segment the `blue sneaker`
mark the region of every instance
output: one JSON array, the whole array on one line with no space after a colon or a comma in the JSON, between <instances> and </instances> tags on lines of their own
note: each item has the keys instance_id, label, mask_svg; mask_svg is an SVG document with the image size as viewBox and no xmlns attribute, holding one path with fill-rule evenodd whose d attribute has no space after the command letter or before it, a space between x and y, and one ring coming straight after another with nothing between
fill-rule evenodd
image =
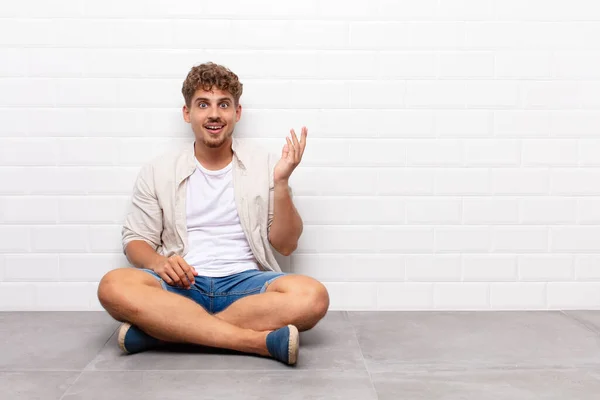
<instances>
[{"instance_id":1,"label":"blue sneaker","mask_svg":"<svg viewBox=\"0 0 600 400\"><path fill-rule=\"evenodd\" d=\"M299 333L297 328L293 325L287 325L287 326L271 332L267 335L266 342L267 348L272 357L284 363L291 365L295 364L297 361L299 350Z\"/></svg>"},{"instance_id":2,"label":"blue sneaker","mask_svg":"<svg viewBox=\"0 0 600 400\"><path fill-rule=\"evenodd\" d=\"M130 354L136 353L157 347L164 342L147 334L135 326L128 323L122 323L119 329L118 336L118 344L120 349L124 352Z\"/></svg>"}]
</instances>

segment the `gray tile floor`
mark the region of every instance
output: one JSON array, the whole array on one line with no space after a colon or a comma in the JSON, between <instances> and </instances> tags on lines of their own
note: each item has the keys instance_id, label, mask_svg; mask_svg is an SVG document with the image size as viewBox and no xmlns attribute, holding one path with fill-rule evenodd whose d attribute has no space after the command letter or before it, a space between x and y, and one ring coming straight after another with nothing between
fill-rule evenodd
<instances>
[{"instance_id":1,"label":"gray tile floor","mask_svg":"<svg viewBox=\"0 0 600 400\"><path fill-rule=\"evenodd\" d=\"M447 400L470 399L541 399L580 400L600 398L600 312L332 312L313 330L301 334L301 350L298 364L292 368L269 359L206 348L180 347L126 356L119 353L114 334L118 324L104 313L94 312L0 313L0 399L86 400L149 399L174 400L189 399L440 399Z\"/></svg>"}]
</instances>

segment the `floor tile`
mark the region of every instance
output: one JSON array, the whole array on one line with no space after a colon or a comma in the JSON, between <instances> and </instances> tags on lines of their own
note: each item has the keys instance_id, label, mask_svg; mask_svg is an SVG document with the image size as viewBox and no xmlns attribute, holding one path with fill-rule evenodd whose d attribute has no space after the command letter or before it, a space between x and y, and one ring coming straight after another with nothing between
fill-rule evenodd
<instances>
[{"instance_id":1,"label":"floor tile","mask_svg":"<svg viewBox=\"0 0 600 400\"><path fill-rule=\"evenodd\" d=\"M273 359L218 349L195 346L172 346L168 348L124 356L118 348L115 334L108 342L89 366L88 370L210 370L214 369L225 370L287 370L289 367ZM364 362L354 333L345 312L330 312L316 327L309 331L300 333L300 354L295 369L309 370L320 369L335 370L364 369Z\"/></svg>"},{"instance_id":2,"label":"floor tile","mask_svg":"<svg viewBox=\"0 0 600 400\"><path fill-rule=\"evenodd\" d=\"M399 370L416 365L425 366L431 369L452 366L474 368L489 366L523 367L580 366L600 365L600 336L559 312L353 312L348 314L353 324L369 371L386 371Z\"/></svg>"},{"instance_id":3,"label":"floor tile","mask_svg":"<svg viewBox=\"0 0 600 400\"><path fill-rule=\"evenodd\" d=\"M117 323L106 312L2 312L0 318L0 370L81 370L93 359L117 327Z\"/></svg>"},{"instance_id":4,"label":"floor tile","mask_svg":"<svg viewBox=\"0 0 600 400\"><path fill-rule=\"evenodd\" d=\"M175 400L200 398L204 400L243 399L279 400L312 399L326 399L363 400L376 399L376 394L366 371L237 371L147 371L86 371L68 391L62 400L113 400L148 399Z\"/></svg>"},{"instance_id":5,"label":"floor tile","mask_svg":"<svg viewBox=\"0 0 600 400\"><path fill-rule=\"evenodd\" d=\"M387 372L372 373L372 377L378 396L379 400L395 400L399 399L424 400L434 399L439 400L528 400L533 399L556 400L574 399L581 400L596 400L600 391L600 380L596 379L588 370L488 370L482 371L431 372L409 373Z\"/></svg>"},{"instance_id":6,"label":"floor tile","mask_svg":"<svg viewBox=\"0 0 600 400\"><path fill-rule=\"evenodd\" d=\"M80 371L27 371L25 372L0 372L0 398L14 400L59 400L69 387L76 379L80 375Z\"/></svg>"},{"instance_id":7,"label":"floor tile","mask_svg":"<svg viewBox=\"0 0 600 400\"><path fill-rule=\"evenodd\" d=\"M565 314L570 317L573 317L582 322L591 329L592 329L600 333L600 311L566 311Z\"/></svg>"}]
</instances>

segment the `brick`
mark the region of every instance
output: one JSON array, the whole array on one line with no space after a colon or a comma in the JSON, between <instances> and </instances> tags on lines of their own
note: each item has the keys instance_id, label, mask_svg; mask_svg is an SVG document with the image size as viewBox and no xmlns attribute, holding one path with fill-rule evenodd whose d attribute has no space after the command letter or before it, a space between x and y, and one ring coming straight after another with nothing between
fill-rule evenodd
<instances>
[{"instance_id":1,"label":"brick","mask_svg":"<svg viewBox=\"0 0 600 400\"><path fill-rule=\"evenodd\" d=\"M518 260L519 276L520 280L525 281L570 281L574 279L574 265L573 256L569 255L551 254L553 255L529 255L519 256Z\"/></svg>"},{"instance_id":2,"label":"brick","mask_svg":"<svg viewBox=\"0 0 600 400\"><path fill-rule=\"evenodd\" d=\"M466 21L489 20L492 16L492 11L491 0L439 0L437 8L438 8L436 17L443 20Z\"/></svg>"},{"instance_id":3,"label":"brick","mask_svg":"<svg viewBox=\"0 0 600 400\"><path fill-rule=\"evenodd\" d=\"M312 226L309 225L304 227L304 232L300 239L298 247L298 252L305 253L324 253L355 252L374 252L382 244L377 242L377 231L374 227L344 226L326 226L328 225Z\"/></svg>"},{"instance_id":4,"label":"brick","mask_svg":"<svg viewBox=\"0 0 600 400\"><path fill-rule=\"evenodd\" d=\"M576 169L556 168L551 171L551 179L550 184L551 194L556 195L600 195L600 170L596 169Z\"/></svg>"},{"instance_id":5,"label":"brick","mask_svg":"<svg viewBox=\"0 0 600 400\"><path fill-rule=\"evenodd\" d=\"M349 30L348 23L335 21L319 21L298 20L289 22L290 35L287 37L282 37L281 47L288 48L290 43L294 43L294 47L300 48L321 49L342 49L348 46L349 40ZM277 32L276 35L281 36Z\"/></svg>"},{"instance_id":6,"label":"brick","mask_svg":"<svg viewBox=\"0 0 600 400\"><path fill-rule=\"evenodd\" d=\"M415 255L407 257L406 262L406 277L407 281L428 282L451 281L456 282L461 280L461 263L460 256L456 255Z\"/></svg>"},{"instance_id":7,"label":"brick","mask_svg":"<svg viewBox=\"0 0 600 400\"><path fill-rule=\"evenodd\" d=\"M112 165L116 164L118 147L118 141L113 139L97 138L64 138L59 141L59 165L78 165L82 166L89 165Z\"/></svg>"},{"instance_id":8,"label":"brick","mask_svg":"<svg viewBox=\"0 0 600 400\"><path fill-rule=\"evenodd\" d=\"M58 220L58 199L54 197L32 197L10 196L0 200L2 207L0 211L0 220L6 223L20 224L22 223L33 224L56 223Z\"/></svg>"},{"instance_id":9,"label":"brick","mask_svg":"<svg viewBox=\"0 0 600 400\"><path fill-rule=\"evenodd\" d=\"M493 115L491 111L483 110L435 110L435 132L438 137L461 137L465 138L486 137L490 136L492 132L492 125L491 123Z\"/></svg>"},{"instance_id":10,"label":"brick","mask_svg":"<svg viewBox=\"0 0 600 400\"><path fill-rule=\"evenodd\" d=\"M489 295L489 285L484 283L476 283L472 282L468 283L449 282L445 283L434 283L434 308L441 310L485 310L490 308Z\"/></svg>"},{"instance_id":11,"label":"brick","mask_svg":"<svg viewBox=\"0 0 600 400\"><path fill-rule=\"evenodd\" d=\"M27 282L40 281L56 281L58 277L58 255L32 254L26 255L10 255L6 256L6 260L5 281L23 281Z\"/></svg>"},{"instance_id":12,"label":"brick","mask_svg":"<svg viewBox=\"0 0 600 400\"><path fill-rule=\"evenodd\" d=\"M395 283L387 282L387 283L377 283L377 310L429 310L433 309L433 298L434 284L417 282Z\"/></svg>"},{"instance_id":13,"label":"brick","mask_svg":"<svg viewBox=\"0 0 600 400\"><path fill-rule=\"evenodd\" d=\"M53 253L66 252L85 252L89 251L89 237L87 229L83 226L38 226L32 228L31 237L32 249L36 252L49 252Z\"/></svg>"},{"instance_id":14,"label":"brick","mask_svg":"<svg viewBox=\"0 0 600 400\"><path fill-rule=\"evenodd\" d=\"M333 168L311 167L300 167L294 171L290 183L296 188L295 195L370 195L375 194L378 186L378 171L373 168ZM335 181L335 185L331 184Z\"/></svg>"},{"instance_id":15,"label":"brick","mask_svg":"<svg viewBox=\"0 0 600 400\"><path fill-rule=\"evenodd\" d=\"M438 58L438 66L439 76L443 78L492 78L494 74L494 54L491 52L440 52Z\"/></svg>"},{"instance_id":16,"label":"brick","mask_svg":"<svg viewBox=\"0 0 600 400\"><path fill-rule=\"evenodd\" d=\"M387 82L375 81L352 81L349 85L349 105L353 108L403 108L406 88L404 82L400 81Z\"/></svg>"},{"instance_id":17,"label":"brick","mask_svg":"<svg viewBox=\"0 0 600 400\"><path fill-rule=\"evenodd\" d=\"M501 78L513 78L524 79L528 78L547 79L551 77L552 73L552 53L548 52L512 51L500 51L495 53L495 61L494 68L496 77Z\"/></svg>"},{"instance_id":18,"label":"brick","mask_svg":"<svg viewBox=\"0 0 600 400\"><path fill-rule=\"evenodd\" d=\"M491 308L495 310L541 310L546 309L546 283L531 283L515 282L513 283L492 283L490 286L490 296Z\"/></svg>"},{"instance_id":19,"label":"brick","mask_svg":"<svg viewBox=\"0 0 600 400\"><path fill-rule=\"evenodd\" d=\"M548 235L548 229L544 227L528 227L520 226L518 227L494 227L492 230L492 250L495 252L546 252L549 250Z\"/></svg>"},{"instance_id":20,"label":"brick","mask_svg":"<svg viewBox=\"0 0 600 400\"><path fill-rule=\"evenodd\" d=\"M600 160L597 156L600 152L600 140L596 139L580 139L579 142L578 156L580 165L589 166L600 166Z\"/></svg>"},{"instance_id":21,"label":"brick","mask_svg":"<svg viewBox=\"0 0 600 400\"><path fill-rule=\"evenodd\" d=\"M566 224L575 222L575 216L577 205L576 199L559 197L558 198L548 197L530 197L519 200L519 208L520 222L524 224L540 224L544 225L551 224Z\"/></svg>"},{"instance_id":22,"label":"brick","mask_svg":"<svg viewBox=\"0 0 600 400\"><path fill-rule=\"evenodd\" d=\"M491 188L488 170L475 168L454 168L443 170L436 170L435 179L435 193L438 195L477 195L488 194Z\"/></svg>"},{"instance_id":23,"label":"brick","mask_svg":"<svg viewBox=\"0 0 600 400\"><path fill-rule=\"evenodd\" d=\"M0 282L0 310L5 311L21 311L36 310L36 285L32 283L20 282Z\"/></svg>"},{"instance_id":24,"label":"brick","mask_svg":"<svg viewBox=\"0 0 600 400\"><path fill-rule=\"evenodd\" d=\"M466 254L462 256L463 277L464 281L490 282L507 281L517 281L517 258L513 255L489 254Z\"/></svg>"},{"instance_id":25,"label":"brick","mask_svg":"<svg viewBox=\"0 0 600 400\"><path fill-rule=\"evenodd\" d=\"M549 308L556 309L599 309L598 304L600 304L600 282L550 282L547 287L547 303Z\"/></svg>"},{"instance_id":26,"label":"brick","mask_svg":"<svg viewBox=\"0 0 600 400\"><path fill-rule=\"evenodd\" d=\"M58 144L56 140L50 139L33 139L8 138L4 139L0 139L0 161L1 165L14 166L29 166L56 165L58 158Z\"/></svg>"},{"instance_id":27,"label":"brick","mask_svg":"<svg viewBox=\"0 0 600 400\"><path fill-rule=\"evenodd\" d=\"M464 81L447 81L443 80L433 81L407 81L406 88L405 102L407 108L464 108L466 104L465 89L465 85Z\"/></svg>"},{"instance_id":28,"label":"brick","mask_svg":"<svg viewBox=\"0 0 600 400\"><path fill-rule=\"evenodd\" d=\"M575 226L571 227L550 227L551 245L551 251L556 252L564 251L566 252L591 251L593 252L600 251L600 243L597 239L600 232L600 227L596 226Z\"/></svg>"},{"instance_id":29,"label":"brick","mask_svg":"<svg viewBox=\"0 0 600 400\"><path fill-rule=\"evenodd\" d=\"M418 169L412 168L381 168L376 171L376 193L380 195L417 195L434 194L434 189L435 169L431 168L422 168Z\"/></svg>"},{"instance_id":30,"label":"brick","mask_svg":"<svg viewBox=\"0 0 600 400\"><path fill-rule=\"evenodd\" d=\"M496 110L493 114L493 131L495 136L502 137L546 137L550 136L550 112L546 111L530 110Z\"/></svg>"},{"instance_id":31,"label":"brick","mask_svg":"<svg viewBox=\"0 0 600 400\"><path fill-rule=\"evenodd\" d=\"M426 52L421 51L417 52L380 52L378 62L379 77L386 79L421 78L435 78L437 74L436 71L436 54L433 52Z\"/></svg>"},{"instance_id":32,"label":"brick","mask_svg":"<svg viewBox=\"0 0 600 400\"><path fill-rule=\"evenodd\" d=\"M346 282L323 282L329 293L330 299L330 310L343 310L347 311L368 310L376 309L377 305L377 283L372 283L354 282L350 283Z\"/></svg>"},{"instance_id":33,"label":"brick","mask_svg":"<svg viewBox=\"0 0 600 400\"><path fill-rule=\"evenodd\" d=\"M425 224L429 225L448 224L459 224L461 219L461 203L460 199L454 198L433 198L422 197L418 198L410 198L406 200L406 216L408 224Z\"/></svg>"},{"instance_id":34,"label":"brick","mask_svg":"<svg viewBox=\"0 0 600 400\"><path fill-rule=\"evenodd\" d=\"M577 281L600 281L600 255L584 255L575 255L575 275Z\"/></svg>"},{"instance_id":35,"label":"brick","mask_svg":"<svg viewBox=\"0 0 600 400\"><path fill-rule=\"evenodd\" d=\"M379 5L379 16L383 18L389 18L395 20L406 20L410 21L427 20L432 20L436 14L437 1L433 0L425 0L415 3L409 0L380 0Z\"/></svg>"},{"instance_id":36,"label":"brick","mask_svg":"<svg viewBox=\"0 0 600 400\"><path fill-rule=\"evenodd\" d=\"M0 242L0 253L24 252L28 252L31 250L30 237L31 237L30 228L26 226L12 225L0 225L0 236L2 239Z\"/></svg>"},{"instance_id":37,"label":"brick","mask_svg":"<svg viewBox=\"0 0 600 400\"><path fill-rule=\"evenodd\" d=\"M525 168L518 169L514 168L500 168L491 170L491 182L493 193L503 195L535 195L548 194L549 188L549 171L545 169Z\"/></svg>"},{"instance_id":38,"label":"brick","mask_svg":"<svg viewBox=\"0 0 600 400\"><path fill-rule=\"evenodd\" d=\"M576 201L577 222L580 224L600 224L600 198L581 198Z\"/></svg>"},{"instance_id":39,"label":"brick","mask_svg":"<svg viewBox=\"0 0 600 400\"><path fill-rule=\"evenodd\" d=\"M519 165L521 157L521 143L516 140L498 139L500 140L488 139L471 139L464 142L464 153L465 165L471 166L515 166Z\"/></svg>"},{"instance_id":40,"label":"brick","mask_svg":"<svg viewBox=\"0 0 600 400\"><path fill-rule=\"evenodd\" d=\"M576 166L578 163L578 152L579 146L577 140L535 139L526 139L521 142L523 147L522 154L522 166Z\"/></svg>"},{"instance_id":41,"label":"brick","mask_svg":"<svg viewBox=\"0 0 600 400\"><path fill-rule=\"evenodd\" d=\"M404 281L405 273L405 255L395 254L295 254L292 258L292 268L293 272L310 276L322 282L377 282Z\"/></svg>"},{"instance_id":42,"label":"brick","mask_svg":"<svg viewBox=\"0 0 600 400\"><path fill-rule=\"evenodd\" d=\"M372 49L399 50L408 48L410 42L409 33L409 24L402 22L351 22L349 29L349 45L354 49Z\"/></svg>"},{"instance_id":43,"label":"brick","mask_svg":"<svg viewBox=\"0 0 600 400\"><path fill-rule=\"evenodd\" d=\"M585 138L588 137L595 138L597 134L597 130L595 128L600 122L600 111L574 110L557 110L550 113L550 135L556 137L566 137L571 138L581 137Z\"/></svg>"},{"instance_id":44,"label":"brick","mask_svg":"<svg viewBox=\"0 0 600 400\"><path fill-rule=\"evenodd\" d=\"M411 144L403 140L375 139L368 139L364 140L355 140L349 141L349 153L348 162L354 166L371 166L375 165L380 166L404 166L407 162L407 155L411 150Z\"/></svg>"},{"instance_id":45,"label":"brick","mask_svg":"<svg viewBox=\"0 0 600 400\"><path fill-rule=\"evenodd\" d=\"M463 215L462 222L465 224L517 224L519 219L518 201L516 199L484 198L479 197L475 198L467 198L463 199L462 210Z\"/></svg>"},{"instance_id":46,"label":"brick","mask_svg":"<svg viewBox=\"0 0 600 400\"><path fill-rule=\"evenodd\" d=\"M59 277L59 281L64 282L99 282L104 275L110 271L118 268L129 267L130 265L125 256L121 253L97 254L99 253L81 254L61 254L59 257L58 269Z\"/></svg>"},{"instance_id":47,"label":"brick","mask_svg":"<svg viewBox=\"0 0 600 400\"><path fill-rule=\"evenodd\" d=\"M491 247L491 231L486 227L455 227L435 227L435 248L436 252L452 252L461 253L488 252Z\"/></svg>"},{"instance_id":48,"label":"brick","mask_svg":"<svg viewBox=\"0 0 600 400\"><path fill-rule=\"evenodd\" d=\"M406 153L407 166L462 166L463 160L462 141L449 139L438 139L432 140L425 139L417 141L406 141L404 145Z\"/></svg>"},{"instance_id":49,"label":"brick","mask_svg":"<svg viewBox=\"0 0 600 400\"><path fill-rule=\"evenodd\" d=\"M52 310L73 311L87 311L91 309L92 300L96 293L94 289L94 284L88 283L71 282L67 283L38 283L36 286L36 302L35 306L37 310L44 311Z\"/></svg>"},{"instance_id":50,"label":"brick","mask_svg":"<svg viewBox=\"0 0 600 400\"><path fill-rule=\"evenodd\" d=\"M378 74L377 65L382 65L378 54L374 52L338 51L333 52L322 52L318 53L318 71L317 76L322 79L372 79L377 78Z\"/></svg>"},{"instance_id":51,"label":"brick","mask_svg":"<svg viewBox=\"0 0 600 400\"><path fill-rule=\"evenodd\" d=\"M375 241L372 248L382 252L396 252L419 253L432 253L434 249L434 228L411 227L379 226L373 234Z\"/></svg>"}]
</instances>

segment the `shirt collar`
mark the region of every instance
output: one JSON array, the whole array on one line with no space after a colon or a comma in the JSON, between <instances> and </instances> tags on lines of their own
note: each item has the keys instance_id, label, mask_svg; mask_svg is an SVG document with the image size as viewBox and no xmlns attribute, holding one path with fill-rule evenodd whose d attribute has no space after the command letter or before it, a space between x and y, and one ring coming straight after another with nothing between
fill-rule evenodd
<instances>
[{"instance_id":1,"label":"shirt collar","mask_svg":"<svg viewBox=\"0 0 600 400\"><path fill-rule=\"evenodd\" d=\"M194 142L185 146L179 158L177 165L176 181L177 187L184 180L190 176L194 171L196 167L196 160L194 152ZM243 143L233 136L232 140L233 160L234 168L240 167L243 173L245 173L246 167L244 163L248 156L245 151Z\"/></svg>"}]
</instances>

